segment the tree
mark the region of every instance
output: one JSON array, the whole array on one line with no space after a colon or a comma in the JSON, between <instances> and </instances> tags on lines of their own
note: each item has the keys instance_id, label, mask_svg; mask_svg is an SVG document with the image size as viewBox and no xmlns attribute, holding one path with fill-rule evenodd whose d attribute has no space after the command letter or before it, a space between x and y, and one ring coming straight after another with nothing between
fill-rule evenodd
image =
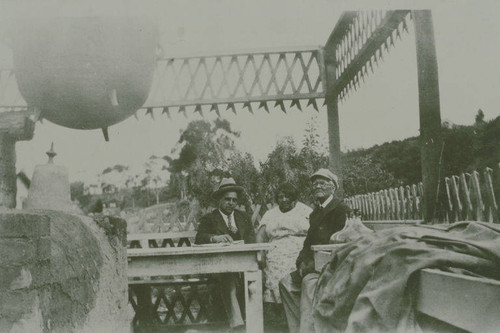
<instances>
[{"instance_id":1,"label":"tree","mask_svg":"<svg viewBox=\"0 0 500 333\"><path fill-rule=\"evenodd\" d=\"M484 118L485 117L484 112L480 109L479 109L475 117L475 125L481 125L485 123Z\"/></svg>"},{"instance_id":2,"label":"tree","mask_svg":"<svg viewBox=\"0 0 500 333\"><path fill-rule=\"evenodd\" d=\"M373 192L401 185L402 182L397 180L391 173L381 168L379 164L373 162L369 156L354 156L344 155L342 170L344 179L343 181L345 196L349 196Z\"/></svg>"},{"instance_id":3,"label":"tree","mask_svg":"<svg viewBox=\"0 0 500 333\"><path fill-rule=\"evenodd\" d=\"M170 174L168 170L168 163L166 158L152 155L145 164L145 176L143 180L144 187L152 191L155 196L156 200L156 204L160 204L160 193L167 187L169 179Z\"/></svg>"},{"instance_id":4,"label":"tree","mask_svg":"<svg viewBox=\"0 0 500 333\"><path fill-rule=\"evenodd\" d=\"M82 208L86 206L90 203L90 196L89 194L85 194L85 185L82 181L78 181L76 182L72 182L70 185L70 190L71 200L74 201L78 201L80 208Z\"/></svg>"},{"instance_id":5,"label":"tree","mask_svg":"<svg viewBox=\"0 0 500 333\"><path fill-rule=\"evenodd\" d=\"M328 160L327 156L316 151L309 146L303 147L300 151L291 137L285 137L277 143L276 147L268 156L267 160L260 165L263 188L263 194L262 198L265 203L274 202L274 193L280 184L287 182L291 183L296 187L299 192L299 200L308 203L313 202L309 177L316 169L327 167Z\"/></svg>"},{"instance_id":6,"label":"tree","mask_svg":"<svg viewBox=\"0 0 500 333\"><path fill-rule=\"evenodd\" d=\"M227 176L231 176L237 184L245 188L250 200L254 203L257 202L262 202L262 184L260 172L255 165L254 159L252 155L248 153L234 152L229 159L229 173ZM226 175L219 172L219 178Z\"/></svg>"},{"instance_id":7,"label":"tree","mask_svg":"<svg viewBox=\"0 0 500 333\"><path fill-rule=\"evenodd\" d=\"M128 172L129 168L128 166L118 164L111 167L109 167L103 170L101 174L98 176L100 181L101 188L104 193L111 193L109 194L116 193L120 189L126 188L126 183L129 176Z\"/></svg>"},{"instance_id":8,"label":"tree","mask_svg":"<svg viewBox=\"0 0 500 333\"><path fill-rule=\"evenodd\" d=\"M475 167L482 169L486 167L494 168L498 168L498 164L500 163L500 116L488 122L487 122L481 131L481 135L479 139L478 160ZM500 187L500 184L497 183L498 187Z\"/></svg>"},{"instance_id":9,"label":"tree","mask_svg":"<svg viewBox=\"0 0 500 333\"><path fill-rule=\"evenodd\" d=\"M177 158L166 158L169 162L169 170L172 174L170 183L174 183L179 191L178 196L194 197L199 201L202 207L208 206L211 200L210 195L215 185L213 175L216 170L228 171L229 165L228 160L232 153L236 151L234 144L234 140L240 134L231 130L230 123L226 120L222 120L218 119L211 123L201 120L191 122L185 130L181 132L177 147L172 151L179 154Z\"/></svg>"}]
</instances>

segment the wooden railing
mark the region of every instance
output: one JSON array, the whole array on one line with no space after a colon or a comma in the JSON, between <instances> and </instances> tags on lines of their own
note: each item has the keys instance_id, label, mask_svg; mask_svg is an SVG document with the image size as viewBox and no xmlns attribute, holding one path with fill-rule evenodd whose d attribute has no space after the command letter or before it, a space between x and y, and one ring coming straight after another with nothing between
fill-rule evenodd
<instances>
[{"instance_id":1,"label":"wooden railing","mask_svg":"<svg viewBox=\"0 0 500 333\"><path fill-rule=\"evenodd\" d=\"M423 185L420 183L416 185L387 189L372 193L356 195L345 199L346 203L353 209L358 210L361 215L363 220L410 220L423 218L422 209Z\"/></svg>"},{"instance_id":2,"label":"wooden railing","mask_svg":"<svg viewBox=\"0 0 500 333\"><path fill-rule=\"evenodd\" d=\"M500 163L493 169L488 167L481 172L475 170L469 173L463 173L458 176L445 177L442 183L444 193L438 199L445 212L444 220L449 223L461 220L473 220L500 223L499 199L500 195ZM417 184L382 190L377 192L352 196L345 200L350 207L359 211L363 220L419 220L423 218L422 204L423 192L422 182Z\"/></svg>"},{"instance_id":3,"label":"wooden railing","mask_svg":"<svg viewBox=\"0 0 500 333\"><path fill-rule=\"evenodd\" d=\"M152 248L173 247L190 246L196 235L196 231L184 231L186 232L163 233L149 233L133 234L129 234L127 238L128 248Z\"/></svg>"}]
</instances>

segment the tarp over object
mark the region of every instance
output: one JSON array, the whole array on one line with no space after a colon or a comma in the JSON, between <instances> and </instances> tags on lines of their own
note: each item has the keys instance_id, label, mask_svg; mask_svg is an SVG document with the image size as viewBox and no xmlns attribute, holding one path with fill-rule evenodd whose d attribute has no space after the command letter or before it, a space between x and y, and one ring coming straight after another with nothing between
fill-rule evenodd
<instances>
[{"instance_id":1,"label":"tarp over object","mask_svg":"<svg viewBox=\"0 0 500 333\"><path fill-rule=\"evenodd\" d=\"M358 241L346 244L335 252L331 261L324 268L319 278L314 299L314 318L316 330L320 332L368 332L419 331L415 320L412 301L416 287L415 273L424 268L435 268L498 279L500 279L500 226L478 222L459 222L454 224L443 226L421 226L394 228L381 231L371 235L366 235Z\"/></svg>"}]
</instances>

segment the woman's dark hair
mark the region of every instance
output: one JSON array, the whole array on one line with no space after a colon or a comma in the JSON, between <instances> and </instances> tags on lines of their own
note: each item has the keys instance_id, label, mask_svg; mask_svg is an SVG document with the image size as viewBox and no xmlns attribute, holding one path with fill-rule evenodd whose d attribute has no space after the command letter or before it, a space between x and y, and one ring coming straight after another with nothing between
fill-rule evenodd
<instances>
[{"instance_id":1,"label":"woman's dark hair","mask_svg":"<svg viewBox=\"0 0 500 333\"><path fill-rule=\"evenodd\" d=\"M282 193L288 198L294 201L298 199L298 192L296 188L293 184L289 183L284 183L279 186L275 192L275 199L277 202L277 198L280 193Z\"/></svg>"}]
</instances>

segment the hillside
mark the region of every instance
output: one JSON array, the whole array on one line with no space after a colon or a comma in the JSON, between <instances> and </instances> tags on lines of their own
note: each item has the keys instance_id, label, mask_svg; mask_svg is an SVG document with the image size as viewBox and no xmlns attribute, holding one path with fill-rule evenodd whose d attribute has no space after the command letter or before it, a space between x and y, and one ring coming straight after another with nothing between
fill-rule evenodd
<instances>
[{"instance_id":1,"label":"hillside","mask_svg":"<svg viewBox=\"0 0 500 333\"><path fill-rule=\"evenodd\" d=\"M443 123L443 136L442 167L441 171L442 177L494 166L500 163L500 116L488 122L483 121L480 117L476 117L475 124L467 126ZM344 154L344 162L346 172L351 168L350 164L368 160L372 165L370 171L377 168L393 177L393 179L387 179L379 184L370 184L370 188L365 191L357 191L346 187L347 194L358 194L362 192L376 191L394 185L414 184L421 181L420 150L418 137L412 137L399 141L394 141L364 149L349 151ZM363 177L363 173L356 176Z\"/></svg>"}]
</instances>

